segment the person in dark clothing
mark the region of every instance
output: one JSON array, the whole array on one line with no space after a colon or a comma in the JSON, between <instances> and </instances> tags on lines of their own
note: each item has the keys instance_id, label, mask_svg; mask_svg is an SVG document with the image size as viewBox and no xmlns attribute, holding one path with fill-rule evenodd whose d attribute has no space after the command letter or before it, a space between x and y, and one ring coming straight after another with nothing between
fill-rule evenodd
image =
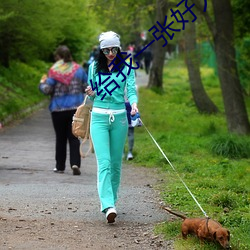
<instances>
[{"instance_id":1,"label":"person in dark clothing","mask_svg":"<svg viewBox=\"0 0 250 250\"><path fill-rule=\"evenodd\" d=\"M150 73L149 72L150 67L152 59L152 53L150 48L149 47L143 52L144 62L144 63L146 74Z\"/></svg>"},{"instance_id":2,"label":"person in dark clothing","mask_svg":"<svg viewBox=\"0 0 250 250\"><path fill-rule=\"evenodd\" d=\"M70 51L67 46L59 46L55 52L55 59L56 61L49 71L47 75L42 78L39 85L39 89L43 94L51 96L49 107L56 136L56 151L55 153L56 165L53 171L56 173L64 173L66 167L67 145L67 141L69 142L70 160L70 165L74 175L81 175L80 168L81 160L79 150L80 142L72 133L72 118L77 108L84 101L84 92L87 82L87 76L84 70L80 65L73 61Z\"/></svg>"},{"instance_id":3,"label":"person in dark clothing","mask_svg":"<svg viewBox=\"0 0 250 250\"><path fill-rule=\"evenodd\" d=\"M143 57L143 53L141 53L137 56L136 60L140 67L140 69L143 69L143 62L142 64ZM143 48L143 46L142 45L138 45L135 50L135 54L139 53Z\"/></svg>"}]
</instances>

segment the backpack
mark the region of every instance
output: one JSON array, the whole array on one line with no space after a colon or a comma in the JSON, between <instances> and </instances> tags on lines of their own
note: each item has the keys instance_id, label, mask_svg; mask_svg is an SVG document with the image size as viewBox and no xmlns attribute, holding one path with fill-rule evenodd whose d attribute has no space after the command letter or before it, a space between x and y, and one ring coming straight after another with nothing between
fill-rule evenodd
<instances>
[{"instance_id":1,"label":"backpack","mask_svg":"<svg viewBox=\"0 0 250 250\"><path fill-rule=\"evenodd\" d=\"M81 143L80 144L80 149L79 147L81 157L84 158L88 155L91 150L93 154L93 146L92 141L90 135L90 118L92 107L92 103L86 103L88 96L86 95L84 99L84 101L77 109L72 119L72 131L73 135L79 139ZM86 153L83 152L83 146L88 139L89 141L89 147Z\"/></svg>"}]
</instances>

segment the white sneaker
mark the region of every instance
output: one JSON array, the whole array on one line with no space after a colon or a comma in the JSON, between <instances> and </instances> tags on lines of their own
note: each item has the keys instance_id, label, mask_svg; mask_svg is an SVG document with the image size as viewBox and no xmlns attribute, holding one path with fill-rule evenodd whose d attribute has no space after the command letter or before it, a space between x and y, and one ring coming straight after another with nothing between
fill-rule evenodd
<instances>
[{"instance_id":1,"label":"white sneaker","mask_svg":"<svg viewBox=\"0 0 250 250\"><path fill-rule=\"evenodd\" d=\"M108 223L114 223L115 221L116 215L117 217L117 213L116 209L111 207L112 208L108 208L106 212L106 216Z\"/></svg>"},{"instance_id":2,"label":"white sneaker","mask_svg":"<svg viewBox=\"0 0 250 250\"><path fill-rule=\"evenodd\" d=\"M133 154L130 152L128 152L127 156L127 160L132 160L133 158Z\"/></svg>"},{"instance_id":3,"label":"white sneaker","mask_svg":"<svg viewBox=\"0 0 250 250\"><path fill-rule=\"evenodd\" d=\"M57 168L55 168L52 170L56 173L63 173L65 172L61 170L57 170Z\"/></svg>"}]
</instances>

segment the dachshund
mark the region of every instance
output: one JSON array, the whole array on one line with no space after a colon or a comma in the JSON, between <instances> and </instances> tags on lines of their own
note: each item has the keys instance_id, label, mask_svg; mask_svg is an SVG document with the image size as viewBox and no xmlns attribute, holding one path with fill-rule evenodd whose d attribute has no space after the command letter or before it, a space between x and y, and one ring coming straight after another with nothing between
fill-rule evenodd
<instances>
[{"instance_id":1,"label":"dachshund","mask_svg":"<svg viewBox=\"0 0 250 250\"><path fill-rule=\"evenodd\" d=\"M200 240L200 241L204 241L205 240L218 242L223 248L224 249L231 249L229 242L230 240L230 233L228 229L222 227L220 223L209 218L187 218L187 217L183 215L173 211L165 207L163 207L163 209L174 215L183 219L183 222L181 228L182 235L183 239L187 239L187 235L190 234L196 235Z\"/></svg>"}]
</instances>

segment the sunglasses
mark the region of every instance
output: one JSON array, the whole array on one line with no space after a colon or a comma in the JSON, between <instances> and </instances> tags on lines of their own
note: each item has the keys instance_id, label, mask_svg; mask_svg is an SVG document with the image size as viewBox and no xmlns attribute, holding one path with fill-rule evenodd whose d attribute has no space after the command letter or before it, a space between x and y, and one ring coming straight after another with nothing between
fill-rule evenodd
<instances>
[{"instance_id":1,"label":"sunglasses","mask_svg":"<svg viewBox=\"0 0 250 250\"><path fill-rule=\"evenodd\" d=\"M110 49L106 48L105 48L101 51L103 51L104 55L108 55L110 52L111 50L112 54L117 54L118 50L118 47L114 47Z\"/></svg>"}]
</instances>

